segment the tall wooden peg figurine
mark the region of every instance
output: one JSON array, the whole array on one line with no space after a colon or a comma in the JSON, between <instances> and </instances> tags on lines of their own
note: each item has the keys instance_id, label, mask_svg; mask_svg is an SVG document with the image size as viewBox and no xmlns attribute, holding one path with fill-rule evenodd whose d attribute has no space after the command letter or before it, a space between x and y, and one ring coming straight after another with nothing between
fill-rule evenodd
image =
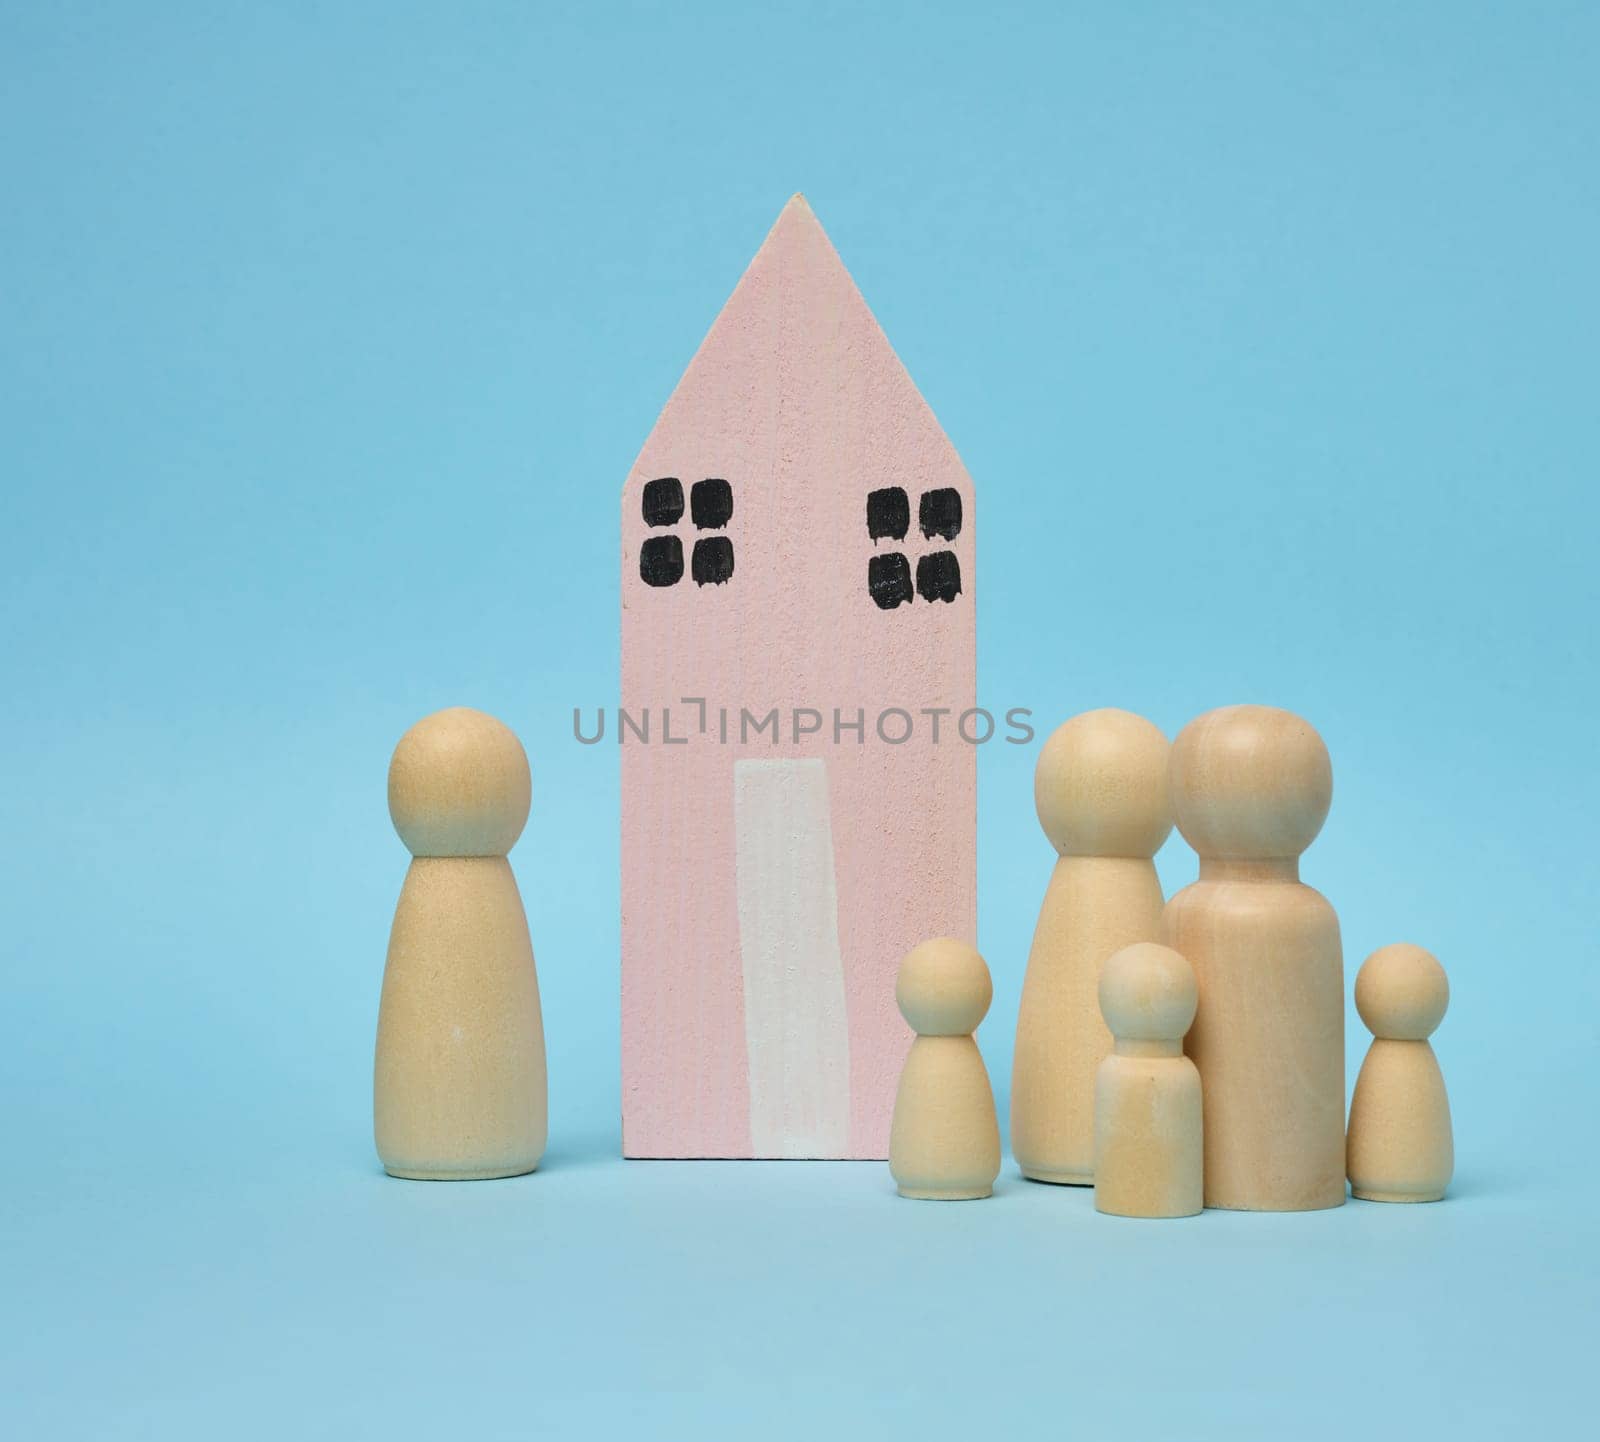
<instances>
[{"instance_id":1,"label":"tall wooden peg figurine","mask_svg":"<svg viewBox=\"0 0 1600 1442\"><path fill-rule=\"evenodd\" d=\"M421 720L400 740L390 764L387 795L394 826L413 856L397 905L383 982L375 1062L374 1113L376 1147L386 1170L393 1176L434 1180L465 1180L515 1176L535 1170L547 1142L546 1054L535 966L523 905L507 857L528 817L531 785L527 758L515 735L498 720L470 708L450 708Z\"/></svg>"},{"instance_id":2,"label":"tall wooden peg figurine","mask_svg":"<svg viewBox=\"0 0 1600 1442\"><path fill-rule=\"evenodd\" d=\"M989 1197L1000 1166L1000 1142L993 1096L987 1072L972 1033L986 1014L992 999L992 982L984 960L972 946L949 937L923 942L903 958L897 978L896 999L902 1015L917 1034L902 1071L893 1114L890 1143L890 1168L901 1196L918 1199L961 1200Z\"/></svg>"},{"instance_id":3,"label":"tall wooden peg figurine","mask_svg":"<svg viewBox=\"0 0 1600 1442\"><path fill-rule=\"evenodd\" d=\"M1095 1070L1112 1047L1095 995L1102 965L1121 946L1161 938L1163 895L1153 859L1173 828L1167 780L1169 741L1153 723L1124 710L1102 709L1075 716L1056 730L1042 748L1035 773L1035 802L1041 826L1058 854L1034 933L1018 1016L1011 1095L1011 1141L1022 1175L1038 1181L1084 1185L1093 1181Z\"/></svg>"},{"instance_id":4,"label":"tall wooden peg figurine","mask_svg":"<svg viewBox=\"0 0 1600 1442\"><path fill-rule=\"evenodd\" d=\"M1318 835L1332 802L1332 773L1328 751L1314 727L1286 710L1243 704L1208 712L1187 725L1172 744L1169 784L1177 826L1199 855L1199 879L1166 903L1163 940L1187 958L1196 973L1200 1007L1185 1044L1204 1085L1205 1204L1209 1207L1269 1211L1310 1210L1344 1204L1344 993L1340 931L1336 913L1325 897L1299 880L1299 858Z\"/></svg>"},{"instance_id":5,"label":"tall wooden peg figurine","mask_svg":"<svg viewBox=\"0 0 1600 1442\"><path fill-rule=\"evenodd\" d=\"M1444 969L1430 953L1415 945L1400 943L1383 947L1369 956L1358 974L1354 993L1359 1014L1375 1036L1359 1074L1351 1105L1347 1143L1347 1167L1354 1197L1381 1202L1427 1202L1441 1200L1453 1172L1453 1135L1446 1087L1429 1038L1441 1021L1448 1005L1449 987Z\"/></svg>"},{"instance_id":6,"label":"tall wooden peg figurine","mask_svg":"<svg viewBox=\"0 0 1600 1442\"><path fill-rule=\"evenodd\" d=\"M1197 1002L1196 980L1188 962L1174 950L1150 942L1119 949L1104 965L1098 986L1099 1004L1114 1039L1114 1051L1099 1064L1095 1096L1095 1206L1101 1212L1128 1217L1167 1218L1195 1215L1203 1208L1202 1101L1200 1073L1182 1051L1183 1038L1194 1020Z\"/></svg>"}]
</instances>

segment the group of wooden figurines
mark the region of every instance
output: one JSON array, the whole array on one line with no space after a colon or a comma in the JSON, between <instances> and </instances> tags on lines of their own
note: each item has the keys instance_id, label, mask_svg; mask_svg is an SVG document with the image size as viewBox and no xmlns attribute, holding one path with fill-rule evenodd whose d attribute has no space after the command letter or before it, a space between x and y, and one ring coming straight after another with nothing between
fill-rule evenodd
<instances>
[{"instance_id":1,"label":"group of wooden figurines","mask_svg":"<svg viewBox=\"0 0 1600 1442\"><path fill-rule=\"evenodd\" d=\"M1344 1103L1344 988L1339 923L1331 905L1298 878L1298 859L1320 831L1331 801L1331 765L1321 738L1305 720L1273 707L1231 706L1198 717L1170 744L1152 723L1122 710L1090 711L1063 724L1043 746L1034 781L1039 820L1059 855L1034 935L1019 1013L1011 1101L1011 1145L1023 1176L1039 1181L1093 1186L1099 1211L1130 1217L1183 1217L1214 1207L1270 1212L1340 1206L1347 1193L1373 1201L1420 1202L1441 1199L1453 1169L1452 1131L1444 1083L1429 1040L1448 1004L1447 976L1431 954L1411 944L1386 945L1366 959L1355 984L1356 1008L1375 1037L1357 1081L1346 1131ZM949 1200L989 1197L1000 1166L1000 1140L991 1088L973 1034L993 995L984 959L968 944L944 937L916 947L900 964L896 1001L917 1036L900 1078L889 1162L901 1196ZM1199 879L1165 903L1153 861L1174 823L1199 856Z\"/></svg>"},{"instance_id":2,"label":"group of wooden figurines","mask_svg":"<svg viewBox=\"0 0 1600 1442\"><path fill-rule=\"evenodd\" d=\"M1302 719L1275 708L1236 705L1199 716L1170 744L1152 723L1122 710L1088 711L1059 727L1042 748L1034 783L1039 820L1058 854L1034 936L1018 1018L1011 1103L1011 1147L1024 1177L1093 1187L1100 1211L1143 1218L1192 1215L1204 1207L1302 1211L1342 1204L1347 1174L1356 1196L1385 1202L1438 1200L1453 1171L1451 1127L1443 1081L1428 1039L1445 1012L1449 985L1435 958L1414 945L1387 946L1369 956L1356 981L1356 1007L1375 1036L1344 1123L1344 977L1338 920L1327 900L1298 880L1298 858L1318 834L1331 802L1331 766L1320 736ZM546 1147L547 1091L541 1007L527 922L507 856L527 821L532 783L524 750L508 727L475 709L452 708L425 718L404 735L391 760L388 787L393 824L413 856L395 913L381 998L374 1085L375 1139L386 1171L398 1177L448 1180L516 1176L535 1169ZM933 1199L988 1197L1001 1166L993 1092L973 1035L992 1001L988 968L972 945L944 937L918 945L899 965L895 999L916 1035L902 1071L890 1133L890 1168L902 1196ZM1199 856L1199 879L1165 903L1153 860L1175 823Z\"/></svg>"}]
</instances>

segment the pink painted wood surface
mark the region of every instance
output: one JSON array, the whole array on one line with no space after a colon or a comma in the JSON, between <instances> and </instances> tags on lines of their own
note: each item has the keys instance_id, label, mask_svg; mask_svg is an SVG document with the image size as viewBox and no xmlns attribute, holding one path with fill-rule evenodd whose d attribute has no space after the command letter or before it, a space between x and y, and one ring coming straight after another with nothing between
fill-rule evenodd
<instances>
[{"instance_id":1,"label":"pink painted wood surface","mask_svg":"<svg viewBox=\"0 0 1600 1442\"><path fill-rule=\"evenodd\" d=\"M754 1155L736 875L733 764L742 758L816 757L826 766L849 1039L849 1143L829 1155L885 1158L896 1080L912 1038L894 1004L898 959L918 942L943 933L975 941L975 749L955 736L956 716L975 705L975 514L970 478L802 197L786 206L674 391L627 478L622 503L622 708L635 717L650 712L650 743L621 741L623 1153L637 1157L744 1157ZM920 556L940 549L957 554L963 591L952 602L922 599L881 610L867 590L872 555L903 551L914 574ZM645 482L680 477L685 497L701 478L726 478L734 495L731 517L722 531L697 530L687 509L674 525L647 527L641 511ZM904 541L868 538L867 493L896 485L907 491L911 526ZM917 520L921 493L946 486L960 492L964 516L955 540L924 539ZM642 543L665 534L681 537L685 574L674 586L648 586L639 574ZM736 568L726 583L697 585L689 572L694 541L719 533L731 540ZM913 739L891 746L875 735L875 719L890 706L915 716ZM739 740L740 707L759 717L778 707L784 734ZM823 713L823 732L794 744L790 712L802 706ZM865 714L865 740L833 735L833 712ZM661 744L661 711L669 706L681 745ZM937 746L924 707L949 707ZM708 732L697 732L698 710L681 698L706 698ZM719 707L729 712L729 741L719 740Z\"/></svg>"}]
</instances>

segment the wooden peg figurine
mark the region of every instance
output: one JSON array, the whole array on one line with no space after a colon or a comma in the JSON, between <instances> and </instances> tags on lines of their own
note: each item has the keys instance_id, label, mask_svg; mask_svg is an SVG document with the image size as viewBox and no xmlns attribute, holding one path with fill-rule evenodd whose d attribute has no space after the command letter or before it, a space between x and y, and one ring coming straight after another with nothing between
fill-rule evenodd
<instances>
[{"instance_id":1,"label":"wooden peg figurine","mask_svg":"<svg viewBox=\"0 0 1600 1442\"><path fill-rule=\"evenodd\" d=\"M1453 1136L1446 1086L1429 1038L1444 1016L1449 1000L1448 978L1432 954L1415 945L1400 943L1382 947L1367 958L1356 978L1355 995L1358 1012L1375 1037L1360 1071L1351 1104L1347 1144L1348 1175L1355 1197L1379 1202L1428 1202L1442 1199L1453 1172Z\"/></svg>"},{"instance_id":2,"label":"wooden peg figurine","mask_svg":"<svg viewBox=\"0 0 1600 1442\"><path fill-rule=\"evenodd\" d=\"M1199 879L1167 902L1162 939L1188 959L1196 974L1200 1007L1185 1044L1204 1086L1205 1204L1209 1207L1275 1211L1322 1209L1344 1203L1344 1000L1340 931L1335 911L1319 893L1299 881L1299 857L1318 835L1331 803L1332 779L1328 753L1318 733L1302 719L1278 708L1249 705L1211 711L1188 724L1173 744L1168 778L1177 826L1199 856Z\"/></svg>"},{"instance_id":3,"label":"wooden peg figurine","mask_svg":"<svg viewBox=\"0 0 1600 1442\"><path fill-rule=\"evenodd\" d=\"M901 960L895 995L901 1014L917 1034L902 1071L893 1113L889 1165L901 1196L918 1199L961 1200L989 1197L1000 1166L1000 1143L994 1101L986 1069L972 1034L987 1012L992 998L992 983L984 959L972 946L949 937L923 942Z\"/></svg>"},{"instance_id":4,"label":"wooden peg figurine","mask_svg":"<svg viewBox=\"0 0 1600 1442\"><path fill-rule=\"evenodd\" d=\"M1099 982L1099 1004L1114 1039L1114 1051L1098 1065L1095 1099L1095 1206L1101 1212L1128 1217L1167 1218L1195 1215L1203 1208L1202 1101L1200 1074L1181 1048L1196 1013L1197 987L1191 966L1177 951L1148 942L1119 949L1105 964Z\"/></svg>"},{"instance_id":5,"label":"wooden peg figurine","mask_svg":"<svg viewBox=\"0 0 1600 1442\"><path fill-rule=\"evenodd\" d=\"M1017 1024L1011 1096L1011 1141L1022 1175L1038 1181L1084 1185L1094 1178L1094 1097L1096 1068L1112 1046L1095 994L1102 965L1120 947L1134 942L1160 939L1163 897L1153 858L1173 829L1167 782L1169 742L1156 725L1125 710L1103 709L1076 716L1057 729L1042 747L1035 775L1035 800L1040 823L1058 855L1038 919L1028 963Z\"/></svg>"},{"instance_id":6,"label":"wooden peg figurine","mask_svg":"<svg viewBox=\"0 0 1600 1442\"><path fill-rule=\"evenodd\" d=\"M463 1180L514 1176L535 1170L546 1144L547 1106L545 1050L535 965L522 901L506 855L524 828L530 805L530 775L526 755L514 734L498 720L469 708L450 708L421 720L401 739L391 761L387 793L394 826L413 856L394 917L381 996L374 1081L375 1140L386 1171L399 1178Z\"/></svg>"}]
</instances>

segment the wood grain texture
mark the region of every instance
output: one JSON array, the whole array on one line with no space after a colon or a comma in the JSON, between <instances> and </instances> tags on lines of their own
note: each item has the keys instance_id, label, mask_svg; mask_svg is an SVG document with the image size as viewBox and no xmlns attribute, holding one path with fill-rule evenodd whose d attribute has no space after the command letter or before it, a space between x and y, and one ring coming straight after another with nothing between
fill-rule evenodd
<instances>
[{"instance_id":1,"label":"wood grain texture","mask_svg":"<svg viewBox=\"0 0 1600 1442\"><path fill-rule=\"evenodd\" d=\"M1397 943L1379 949L1366 959L1357 977L1356 1004L1374 1039L1358 1075L1350 1110L1347 1143L1347 1169L1354 1196L1365 1200L1389 1202L1428 1202L1442 1199L1454 1171L1453 1130L1445 1082L1429 1038L1442 1019L1449 1003L1449 984L1443 968L1429 952L1409 943Z\"/></svg>"},{"instance_id":2,"label":"wood grain texture","mask_svg":"<svg viewBox=\"0 0 1600 1442\"><path fill-rule=\"evenodd\" d=\"M972 1034L984 1018L992 1001L992 982L985 962L973 946L943 936L920 944L902 960L896 983L896 1000L907 1023L916 1033L899 1081L893 1113L889 1160L891 1173L901 1196L921 1200L971 1200L989 1197L999 1169L1001 1148L994 1100L985 1064Z\"/></svg>"},{"instance_id":3,"label":"wood grain texture","mask_svg":"<svg viewBox=\"0 0 1600 1442\"><path fill-rule=\"evenodd\" d=\"M505 852L518 840L529 811L531 780L525 752L509 728L471 708L452 708L425 718L403 736L391 761L388 790L391 818L413 857L396 909L384 972L374 1067L374 1126L377 1151L390 1174L413 1179L464 1180L509 1176L533 1171L543 1154L547 1131L546 1057L537 977L524 908Z\"/></svg>"},{"instance_id":4,"label":"wood grain texture","mask_svg":"<svg viewBox=\"0 0 1600 1442\"><path fill-rule=\"evenodd\" d=\"M462 1180L517 1175L534 1170L546 1149L547 1089L542 1021L534 959L520 894L505 857L423 858L412 861L397 907L384 975L375 1068L375 1139L386 1170L404 1178Z\"/></svg>"},{"instance_id":5,"label":"wood grain texture","mask_svg":"<svg viewBox=\"0 0 1600 1442\"><path fill-rule=\"evenodd\" d=\"M1200 856L1200 878L1166 903L1163 940L1191 962L1197 979L1200 1005L1185 1047L1200 1071L1204 1093L1205 1205L1276 1212L1334 1207L1344 1203L1344 1003L1341 938L1337 915L1324 897L1299 881L1298 858L1320 831L1331 800L1331 767L1321 739L1305 721L1275 707L1237 706L1210 712L1187 725L1173 744L1169 780L1177 826Z\"/></svg>"},{"instance_id":6,"label":"wood grain texture","mask_svg":"<svg viewBox=\"0 0 1600 1442\"><path fill-rule=\"evenodd\" d=\"M773 1153L752 1135L751 1078L737 884L734 766L741 758L820 759L826 770L848 1034L849 1131L843 1145L817 1145L816 1155L886 1157L895 1082L911 1039L892 1002L897 960L927 935L975 936L975 751L954 738L956 716L975 705L974 497L965 471L803 199L795 197L783 212L678 385L630 472L622 498L622 709L652 718L651 744L622 741L622 1041L624 1154L631 1156L740 1157ZM875 733L879 714L897 706L916 718L911 740L889 745ZM782 733L741 733L741 708L759 721L776 709ZM868 516L869 494L904 491L904 537L895 503ZM696 569L695 551L705 541L725 543L718 567ZM795 711L819 713L820 732L794 737ZM921 708L947 708L938 745ZM668 707L677 744L661 744L661 712ZM727 484L704 491L698 520L695 487L713 479ZM833 731L833 711L865 732ZM705 698L703 730L686 697ZM895 582L902 561L910 600Z\"/></svg>"},{"instance_id":7,"label":"wood grain texture","mask_svg":"<svg viewBox=\"0 0 1600 1442\"><path fill-rule=\"evenodd\" d=\"M1113 1052L1098 1065L1095 1098L1095 1206L1102 1213L1135 1218L1174 1218L1195 1215L1203 1208L1203 1108L1200 1072L1182 1050L1182 1040L1196 1014L1197 990L1192 969L1179 953L1149 942L1122 948L1105 962L1098 987L1100 1005L1115 1042Z\"/></svg>"},{"instance_id":8,"label":"wood grain texture","mask_svg":"<svg viewBox=\"0 0 1600 1442\"><path fill-rule=\"evenodd\" d=\"M1035 800L1040 822L1058 854L1035 928L1018 1015L1011 1092L1011 1145L1022 1175L1037 1181L1087 1186L1094 1178L1096 1073L1112 1044L1096 995L1102 966L1123 945L1160 938L1164 897L1152 857L1172 831L1167 791L1168 741L1154 724L1127 711L1105 709L1081 714L1060 725L1042 747L1035 775Z\"/></svg>"}]
</instances>

